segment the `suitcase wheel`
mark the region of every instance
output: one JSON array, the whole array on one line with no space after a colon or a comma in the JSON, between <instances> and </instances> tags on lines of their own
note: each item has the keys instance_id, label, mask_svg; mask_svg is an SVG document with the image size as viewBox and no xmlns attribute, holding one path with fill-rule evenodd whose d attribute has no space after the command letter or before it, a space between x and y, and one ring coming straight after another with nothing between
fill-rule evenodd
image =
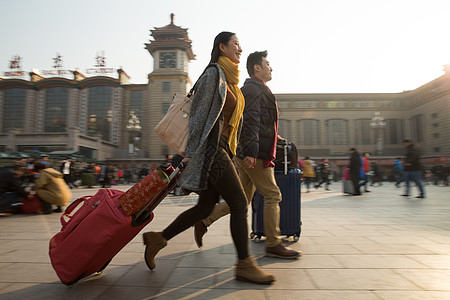
<instances>
[{"instance_id":1,"label":"suitcase wheel","mask_svg":"<svg viewBox=\"0 0 450 300\"><path fill-rule=\"evenodd\" d=\"M95 273L96 275L100 275L109 264L112 260L111 258L110 260L106 262L106 263L100 270Z\"/></svg>"},{"instance_id":2,"label":"suitcase wheel","mask_svg":"<svg viewBox=\"0 0 450 300\"><path fill-rule=\"evenodd\" d=\"M252 232L250 235L250 239L253 239L255 236L256 235Z\"/></svg>"},{"instance_id":3,"label":"suitcase wheel","mask_svg":"<svg viewBox=\"0 0 450 300\"><path fill-rule=\"evenodd\" d=\"M298 235L294 235L293 239L296 243L299 239L299 236Z\"/></svg>"},{"instance_id":4,"label":"suitcase wheel","mask_svg":"<svg viewBox=\"0 0 450 300\"><path fill-rule=\"evenodd\" d=\"M257 243L261 242L261 236L256 236L254 240L255 243Z\"/></svg>"}]
</instances>

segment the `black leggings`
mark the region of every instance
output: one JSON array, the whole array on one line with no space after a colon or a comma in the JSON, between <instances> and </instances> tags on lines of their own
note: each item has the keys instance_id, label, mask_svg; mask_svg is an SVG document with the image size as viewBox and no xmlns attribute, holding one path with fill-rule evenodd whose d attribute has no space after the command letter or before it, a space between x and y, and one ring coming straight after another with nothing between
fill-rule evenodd
<instances>
[{"instance_id":1,"label":"black leggings","mask_svg":"<svg viewBox=\"0 0 450 300\"><path fill-rule=\"evenodd\" d=\"M193 207L180 214L167 228L163 230L163 237L168 240L194 225L201 220L209 216L221 195L230 208L230 225L232 237L236 248L239 259L244 259L248 257L248 236L247 213L247 200L241 183L234 165L231 160L231 156L227 145L222 139L218 150L214 158L209 174L207 189L200 192L199 200L197 204Z\"/></svg>"}]
</instances>

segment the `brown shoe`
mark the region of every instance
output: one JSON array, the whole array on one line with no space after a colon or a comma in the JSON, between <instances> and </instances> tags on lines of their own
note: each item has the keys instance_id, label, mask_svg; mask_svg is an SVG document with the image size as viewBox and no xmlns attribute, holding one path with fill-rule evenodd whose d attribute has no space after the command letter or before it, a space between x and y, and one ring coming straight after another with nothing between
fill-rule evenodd
<instances>
[{"instance_id":1,"label":"brown shoe","mask_svg":"<svg viewBox=\"0 0 450 300\"><path fill-rule=\"evenodd\" d=\"M293 259L297 258L301 256L301 252L296 251L285 246L285 245L281 243L276 246L272 247L266 247L266 256L271 257L289 259Z\"/></svg>"},{"instance_id":2,"label":"brown shoe","mask_svg":"<svg viewBox=\"0 0 450 300\"><path fill-rule=\"evenodd\" d=\"M162 232L147 232L143 234L143 241L146 246L145 253L144 255L145 261L149 269L152 270L156 267L155 258L155 257L159 251L167 245L167 240L163 237Z\"/></svg>"},{"instance_id":3,"label":"brown shoe","mask_svg":"<svg viewBox=\"0 0 450 300\"><path fill-rule=\"evenodd\" d=\"M256 263L255 259L251 256L246 257L248 258L242 260L238 260L238 263L236 264L235 277L236 280L250 282L258 284L271 284L276 278L272 275L263 271Z\"/></svg>"},{"instance_id":4,"label":"brown shoe","mask_svg":"<svg viewBox=\"0 0 450 300\"><path fill-rule=\"evenodd\" d=\"M194 225L194 236L196 243L199 248L202 247L203 243L203 237L207 231L207 228L201 220Z\"/></svg>"}]
</instances>

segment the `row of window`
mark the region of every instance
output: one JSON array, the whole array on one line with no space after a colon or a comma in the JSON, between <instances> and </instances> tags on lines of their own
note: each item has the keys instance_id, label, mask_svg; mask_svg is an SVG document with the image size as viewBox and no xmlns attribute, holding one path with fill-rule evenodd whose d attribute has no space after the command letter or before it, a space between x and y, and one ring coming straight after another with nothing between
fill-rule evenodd
<instances>
[{"instance_id":1,"label":"row of window","mask_svg":"<svg viewBox=\"0 0 450 300\"><path fill-rule=\"evenodd\" d=\"M404 125L404 121L399 119L391 119L385 120L386 126L380 131L374 130L370 125L371 119L360 119L351 121L340 119L332 119L324 121L322 125L319 120L311 119L296 120L295 134L291 132L291 120L280 120L279 125L279 132L281 136L288 137L296 137L296 140L302 145L322 145L321 138L325 133L325 145L347 145L351 144L358 145L371 145L375 144L376 140L380 138L387 144L391 144L395 145L401 143L405 136ZM411 132L413 132L413 140L419 142L423 141L423 119L421 115L411 118ZM354 132L350 135L349 122L353 122L354 128Z\"/></svg>"},{"instance_id":2,"label":"row of window","mask_svg":"<svg viewBox=\"0 0 450 300\"><path fill-rule=\"evenodd\" d=\"M88 94L87 121L86 134L92 136L100 134L103 140L111 141L113 105L113 88L109 86L96 86L89 89ZM351 143L358 145L365 145L374 144L377 138L374 131L370 126L370 119L353 120L355 131L350 140L349 121L340 119L331 119L324 122L326 138L325 142L329 145L347 145ZM67 129L69 94L70 89L63 87L53 87L47 89L44 99L44 132L65 132ZM6 133L13 128L23 129L25 122L26 98L27 89L14 88L5 90L2 111L3 117L2 132ZM296 125L297 139L302 145L320 145L322 130L320 120L299 120ZM400 144L404 136L404 121L396 119L386 120L386 126L382 133L386 144ZM143 90L131 90L130 95L130 111L140 120L142 119L143 99ZM412 139L418 142L423 141L423 115L417 115L410 119ZM280 120L280 134L287 137L292 135L290 131L291 125L290 120ZM163 103L161 109L166 112L171 103Z\"/></svg>"},{"instance_id":3,"label":"row of window","mask_svg":"<svg viewBox=\"0 0 450 300\"><path fill-rule=\"evenodd\" d=\"M113 88L109 86L98 86L89 88L88 95L89 98L87 110L87 121L86 134L92 136L101 135L103 140L111 141L112 132L113 96ZM66 132L68 125L67 121L69 114L69 89L65 87L51 87L46 90L44 101L44 132L51 133ZM2 110L2 132L6 133L13 129L23 130L25 126L26 98L27 89L15 88L5 90ZM140 119L142 113L143 91L139 90L131 90L130 110Z\"/></svg>"}]
</instances>

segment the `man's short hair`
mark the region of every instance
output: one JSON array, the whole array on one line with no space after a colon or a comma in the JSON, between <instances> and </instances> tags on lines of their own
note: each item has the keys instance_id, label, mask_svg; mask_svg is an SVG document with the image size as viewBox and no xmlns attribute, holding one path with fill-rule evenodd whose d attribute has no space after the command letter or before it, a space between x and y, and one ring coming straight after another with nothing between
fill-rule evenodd
<instances>
[{"instance_id":1,"label":"man's short hair","mask_svg":"<svg viewBox=\"0 0 450 300\"><path fill-rule=\"evenodd\" d=\"M248 73L250 77L254 75L254 65L256 64L262 66L262 59L263 57L267 57L268 53L267 50L263 50L265 51L257 51L250 54L247 59L247 63L246 65Z\"/></svg>"}]
</instances>

